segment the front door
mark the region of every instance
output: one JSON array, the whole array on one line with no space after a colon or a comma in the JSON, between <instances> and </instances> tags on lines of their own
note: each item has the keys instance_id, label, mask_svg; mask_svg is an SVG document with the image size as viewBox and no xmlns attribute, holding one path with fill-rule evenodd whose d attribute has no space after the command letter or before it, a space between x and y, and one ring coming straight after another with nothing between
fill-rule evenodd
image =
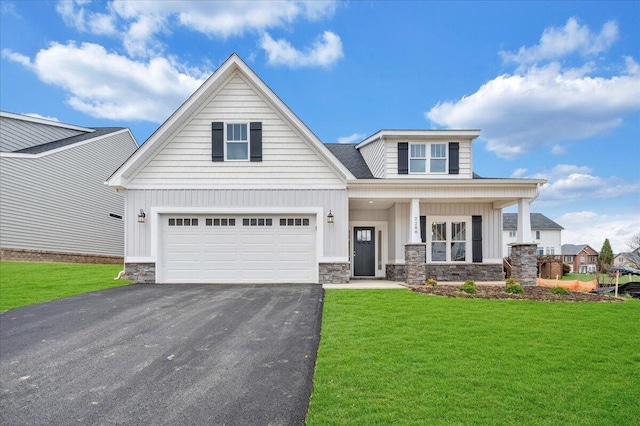
<instances>
[{"instance_id":1,"label":"front door","mask_svg":"<svg viewBox=\"0 0 640 426\"><path fill-rule=\"evenodd\" d=\"M354 276L359 277L371 277L375 276L375 227L354 227L354 256L353 260L354 264Z\"/></svg>"}]
</instances>

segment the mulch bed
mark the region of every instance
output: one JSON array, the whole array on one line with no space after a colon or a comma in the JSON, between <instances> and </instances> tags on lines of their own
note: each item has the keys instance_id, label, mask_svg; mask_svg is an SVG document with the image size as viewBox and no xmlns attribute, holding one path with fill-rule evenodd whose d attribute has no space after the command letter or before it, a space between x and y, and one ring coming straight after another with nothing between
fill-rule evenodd
<instances>
[{"instance_id":1,"label":"mulch bed","mask_svg":"<svg viewBox=\"0 0 640 426\"><path fill-rule=\"evenodd\" d=\"M479 299L505 299L560 302L624 302L624 298L618 298L611 296L581 292L570 291L568 295L559 295L552 293L548 287L534 286L524 286L524 294L515 294L505 293L505 286L491 285L477 286L477 294L473 295L460 291L458 285L453 285L439 284L436 286L423 285L415 286L411 286L411 289L416 292L439 296Z\"/></svg>"}]
</instances>

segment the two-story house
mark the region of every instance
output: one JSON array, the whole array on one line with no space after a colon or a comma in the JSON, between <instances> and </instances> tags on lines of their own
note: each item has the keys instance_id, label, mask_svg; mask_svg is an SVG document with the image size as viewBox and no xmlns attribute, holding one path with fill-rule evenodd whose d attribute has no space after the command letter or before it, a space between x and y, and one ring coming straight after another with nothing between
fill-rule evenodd
<instances>
[{"instance_id":1,"label":"two-story house","mask_svg":"<svg viewBox=\"0 0 640 426\"><path fill-rule=\"evenodd\" d=\"M533 241L538 245L536 254L539 256L546 255L560 255L562 249L561 234L563 227L541 213L530 213L530 222ZM503 256L508 257L512 248L508 245L516 242L517 230L517 221L518 217L517 213L503 213Z\"/></svg>"},{"instance_id":2,"label":"two-story house","mask_svg":"<svg viewBox=\"0 0 640 426\"><path fill-rule=\"evenodd\" d=\"M630 252L622 252L614 256L613 263L611 266L622 267L631 267L636 269L640 268L640 247Z\"/></svg>"},{"instance_id":3,"label":"two-story house","mask_svg":"<svg viewBox=\"0 0 640 426\"><path fill-rule=\"evenodd\" d=\"M538 195L544 180L481 178L472 172L472 144L481 133L477 130L381 130L355 145L325 145L239 57L234 54L112 175L107 184L125 194L125 268L127 276L141 282L175 283L186 282L227 283L259 282L288 283L347 282L353 278L385 278L406 281L408 264L420 263L419 275L445 280L502 280L502 208L516 204L522 217L529 218L529 205ZM530 226L519 226L519 242L531 243Z\"/></svg>"},{"instance_id":4,"label":"two-story house","mask_svg":"<svg viewBox=\"0 0 640 426\"><path fill-rule=\"evenodd\" d=\"M598 269L598 259L599 253L588 245L584 244L580 244L576 245L572 244L564 244L562 247L563 262L570 266L570 271L580 273L595 273Z\"/></svg>"}]
</instances>

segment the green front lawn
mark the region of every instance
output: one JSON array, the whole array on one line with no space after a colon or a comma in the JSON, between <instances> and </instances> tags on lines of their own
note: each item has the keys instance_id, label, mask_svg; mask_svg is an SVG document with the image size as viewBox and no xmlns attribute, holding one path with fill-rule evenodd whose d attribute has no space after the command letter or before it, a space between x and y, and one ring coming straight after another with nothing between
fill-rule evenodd
<instances>
[{"instance_id":1,"label":"green front lawn","mask_svg":"<svg viewBox=\"0 0 640 426\"><path fill-rule=\"evenodd\" d=\"M113 280L122 269L122 265L59 263L11 262L0 262L0 311L47 301L87 292L129 284L128 280Z\"/></svg>"},{"instance_id":2,"label":"green front lawn","mask_svg":"<svg viewBox=\"0 0 640 426\"><path fill-rule=\"evenodd\" d=\"M468 424L507 425L611 425L634 424L640 415L636 399L640 392L640 302L632 299L622 303L563 303L452 299L419 294L402 290L327 290L323 313L322 332L313 391L307 425L464 425Z\"/></svg>"}]
</instances>

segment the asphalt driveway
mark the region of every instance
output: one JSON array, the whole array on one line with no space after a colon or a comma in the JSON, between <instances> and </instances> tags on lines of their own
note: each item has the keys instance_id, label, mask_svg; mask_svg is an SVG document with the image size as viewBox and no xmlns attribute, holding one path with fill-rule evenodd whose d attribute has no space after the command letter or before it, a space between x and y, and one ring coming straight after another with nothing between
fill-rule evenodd
<instances>
[{"instance_id":1,"label":"asphalt driveway","mask_svg":"<svg viewBox=\"0 0 640 426\"><path fill-rule=\"evenodd\" d=\"M323 292L321 285L272 285L250 286L194 285L132 285L77 296L0 313L0 423L4 425L84 424L119 425L303 425L308 406L320 329Z\"/></svg>"}]
</instances>

